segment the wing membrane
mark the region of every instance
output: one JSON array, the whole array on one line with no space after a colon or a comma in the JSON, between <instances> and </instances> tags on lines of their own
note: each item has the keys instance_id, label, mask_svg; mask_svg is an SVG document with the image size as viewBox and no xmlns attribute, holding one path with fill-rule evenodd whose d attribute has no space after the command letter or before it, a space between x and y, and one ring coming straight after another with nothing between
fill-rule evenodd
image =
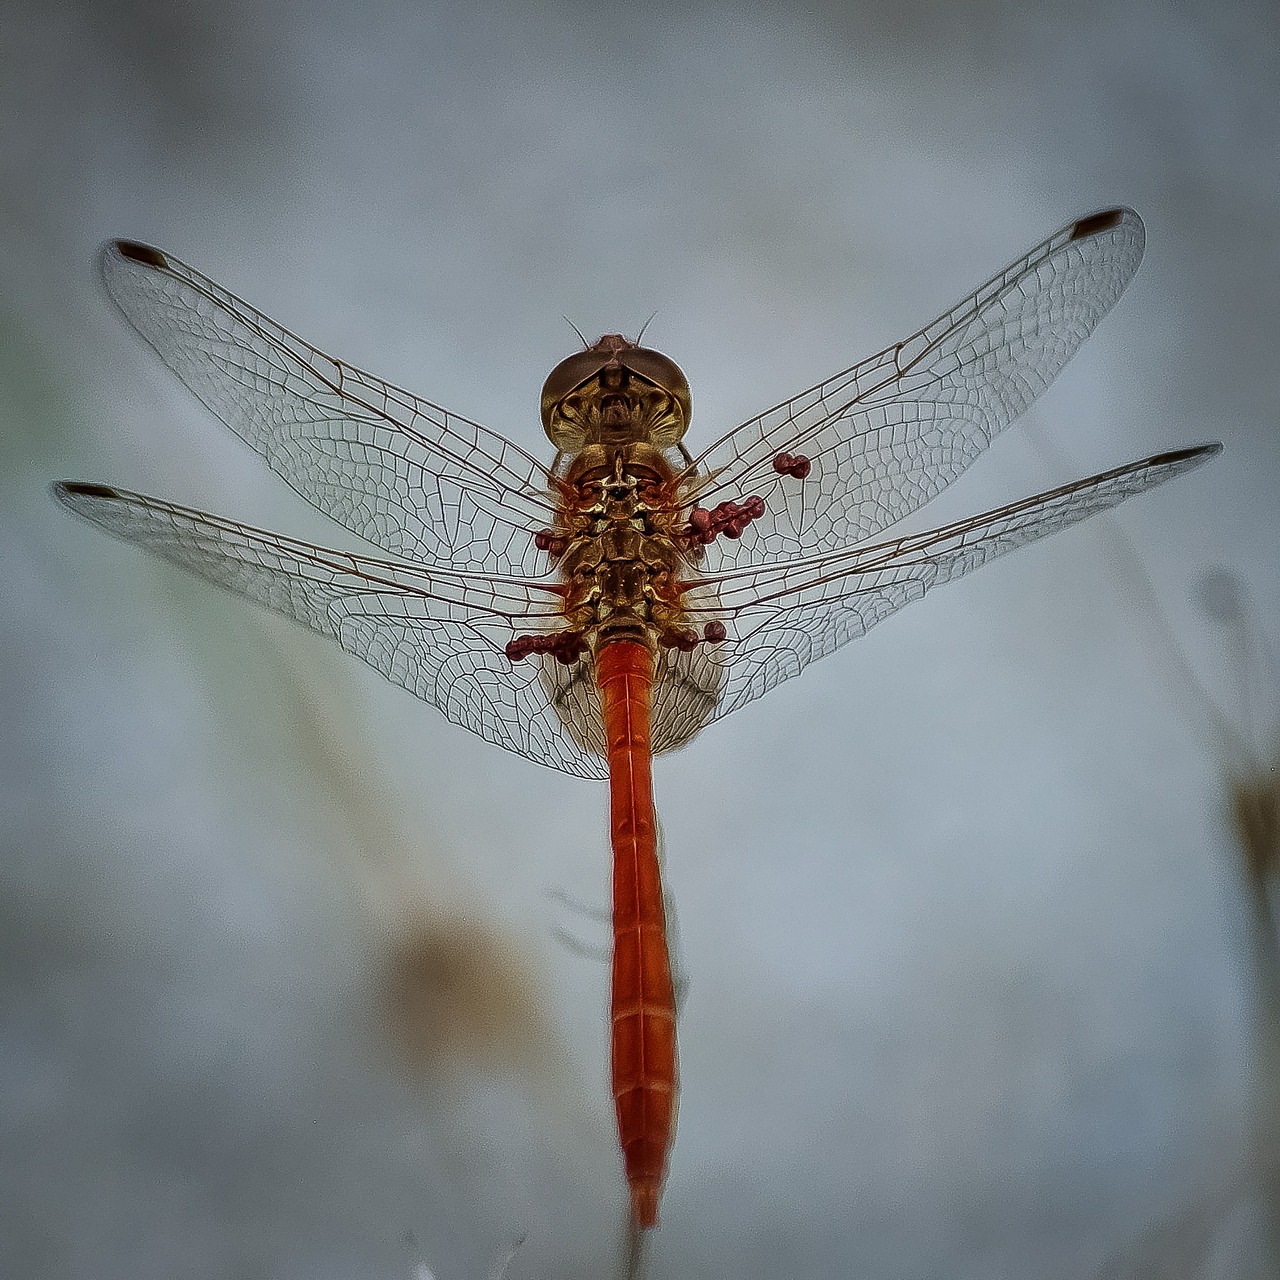
<instances>
[{"instance_id":1,"label":"wing membrane","mask_svg":"<svg viewBox=\"0 0 1280 1280\"><path fill-rule=\"evenodd\" d=\"M104 246L100 262L107 291L128 321L177 376L211 410L266 459L272 468L315 507L393 555L447 565L462 571L514 574L537 572L540 562L531 539L552 517L548 472L540 462L494 432L322 353L179 260L151 247L118 240Z\"/></svg>"},{"instance_id":2,"label":"wing membrane","mask_svg":"<svg viewBox=\"0 0 1280 1280\"><path fill-rule=\"evenodd\" d=\"M739 498L758 493L766 503L766 515L750 525L738 543L717 543L720 564L729 569L830 551L869 538L914 511L956 479L1003 429L1040 394L1111 308L1137 269L1144 247L1144 227L1136 212L1120 207L1076 221L1037 246L921 331L748 421L707 449L693 465L712 481L699 500L710 506L713 494ZM779 475L772 462L782 452L809 457L813 469L805 480Z\"/></svg>"},{"instance_id":3,"label":"wing membrane","mask_svg":"<svg viewBox=\"0 0 1280 1280\"><path fill-rule=\"evenodd\" d=\"M882 543L777 566L729 572L713 582L716 598L690 610L690 620L696 627L714 619L725 623L730 637L721 644L704 648L721 665L721 697L712 707L688 695L661 728L661 741L677 746L708 721L728 714L850 641L935 586L954 579L1000 555L1066 527L1197 466L1221 450L1214 444L1156 455L943 527Z\"/></svg>"},{"instance_id":4,"label":"wing membrane","mask_svg":"<svg viewBox=\"0 0 1280 1280\"><path fill-rule=\"evenodd\" d=\"M548 704L537 662L511 663L503 647L516 631L548 627L559 617L557 589L551 584L468 575L329 550L156 499L100 485L66 483L53 486L58 501L108 532L324 634L405 689L440 709L451 721L500 746L578 777L607 777L605 761L573 744Z\"/></svg>"}]
</instances>

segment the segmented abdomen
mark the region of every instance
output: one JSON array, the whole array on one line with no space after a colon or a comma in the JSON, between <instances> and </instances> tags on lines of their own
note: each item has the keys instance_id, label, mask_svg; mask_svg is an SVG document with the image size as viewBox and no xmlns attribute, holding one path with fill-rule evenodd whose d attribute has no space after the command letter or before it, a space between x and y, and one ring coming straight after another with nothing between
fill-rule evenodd
<instances>
[{"instance_id":1,"label":"segmented abdomen","mask_svg":"<svg viewBox=\"0 0 1280 1280\"><path fill-rule=\"evenodd\" d=\"M619 1130L635 1223L644 1229L657 1224L659 1195L674 1127L677 1079L674 993L670 966L651 782L650 717L653 659L645 643L621 638L603 645L595 657L610 771L612 848L614 857L613 914L615 937L612 992L612 1078Z\"/></svg>"}]
</instances>

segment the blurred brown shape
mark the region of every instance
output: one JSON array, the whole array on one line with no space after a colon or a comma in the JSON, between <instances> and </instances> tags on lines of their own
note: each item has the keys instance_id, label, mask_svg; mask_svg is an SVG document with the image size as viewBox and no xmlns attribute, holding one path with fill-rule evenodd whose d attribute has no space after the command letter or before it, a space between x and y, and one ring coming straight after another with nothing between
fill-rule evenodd
<instances>
[{"instance_id":1,"label":"blurred brown shape","mask_svg":"<svg viewBox=\"0 0 1280 1280\"><path fill-rule=\"evenodd\" d=\"M1271 640L1253 614L1246 588L1233 571L1220 568L1205 572L1198 585L1199 602L1205 614L1224 628L1239 682L1239 718L1233 722L1224 717L1226 732L1221 735L1233 761L1227 769L1227 802L1252 909L1251 945L1254 974L1254 1111L1251 1141L1252 1179L1261 1193L1265 1231L1272 1268L1280 1267L1280 945L1275 908L1276 878L1280 865L1280 752L1259 745L1278 741L1274 710L1278 680Z\"/></svg>"},{"instance_id":2,"label":"blurred brown shape","mask_svg":"<svg viewBox=\"0 0 1280 1280\"><path fill-rule=\"evenodd\" d=\"M416 1070L430 1073L458 1066L532 1071L545 1061L548 1054L541 996L531 962L521 949L486 925L460 917L420 918L400 931L392 941L383 976L383 1004L390 1037L402 1057Z\"/></svg>"},{"instance_id":3,"label":"blurred brown shape","mask_svg":"<svg viewBox=\"0 0 1280 1280\"><path fill-rule=\"evenodd\" d=\"M1280 732L1273 713L1279 681L1270 639L1253 615L1247 591L1235 572L1220 567L1203 572L1195 589L1199 605L1205 614L1224 629L1239 688L1239 708L1236 718L1222 716L1220 733L1232 762L1226 768L1228 806L1247 881L1264 935L1260 941L1273 964L1280 963L1271 898L1273 878L1280 866L1280 752L1274 748Z\"/></svg>"},{"instance_id":4,"label":"blurred brown shape","mask_svg":"<svg viewBox=\"0 0 1280 1280\"><path fill-rule=\"evenodd\" d=\"M1275 873L1280 862L1280 766L1273 762L1270 767L1236 777L1230 783L1231 818L1250 880L1257 886Z\"/></svg>"}]
</instances>

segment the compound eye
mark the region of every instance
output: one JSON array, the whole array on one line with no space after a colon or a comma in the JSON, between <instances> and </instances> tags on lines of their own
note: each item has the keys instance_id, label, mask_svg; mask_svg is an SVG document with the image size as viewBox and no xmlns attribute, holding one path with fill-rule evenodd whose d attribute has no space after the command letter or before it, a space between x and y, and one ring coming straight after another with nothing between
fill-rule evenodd
<instances>
[{"instance_id":1,"label":"compound eye","mask_svg":"<svg viewBox=\"0 0 1280 1280\"><path fill-rule=\"evenodd\" d=\"M544 428L550 435L551 415L555 408L566 396L599 373L610 362L607 354L592 350L584 350L568 357L555 366L545 380L541 395L541 416Z\"/></svg>"},{"instance_id":2,"label":"compound eye","mask_svg":"<svg viewBox=\"0 0 1280 1280\"><path fill-rule=\"evenodd\" d=\"M688 383L682 371L674 361L660 352L646 348L636 347L622 353L621 361L630 370L678 398L688 395Z\"/></svg>"},{"instance_id":3,"label":"compound eye","mask_svg":"<svg viewBox=\"0 0 1280 1280\"><path fill-rule=\"evenodd\" d=\"M652 349L634 347L622 354L622 361L630 371L666 392L676 401L683 418L683 427L679 434L688 427L691 411L691 397L687 379L678 365L664 354Z\"/></svg>"}]
</instances>

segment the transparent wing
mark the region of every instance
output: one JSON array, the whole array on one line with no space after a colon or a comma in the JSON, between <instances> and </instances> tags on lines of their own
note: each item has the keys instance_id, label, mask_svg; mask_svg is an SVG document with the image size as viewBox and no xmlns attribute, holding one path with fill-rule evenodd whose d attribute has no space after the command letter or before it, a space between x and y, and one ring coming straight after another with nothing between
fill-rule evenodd
<instances>
[{"instance_id":1,"label":"transparent wing","mask_svg":"<svg viewBox=\"0 0 1280 1280\"><path fill-rule=\"evenodd\" d=\"M1220 451L1221 445L1212 444L1154 456L931 531L783 565L730 572L707 584L707 592L690 611L690 623L699 628L711 620L725 623L729 639L718 645L698 645L699 662L717 664L719 671L689 680L690 668L682 668L664 704L655 699L655 741L664 750L681 744L703 725L751 701L869 629L934 586L952 580L995 557L1075 523L1192 468ZM710 705L704 693L713 684L719 697Z\"/></svg>"},{"instance_id":2,"label":"transparent wing","mask_svg":"<svg viewBox=\"0 0 1280 1280\"><path fill-rule=\"evenodd\" d=\"M1001 431L1043 391L1119 297L1136 270L1144 248L1144 227L1135 211L1119 207L1074 222L1019 259L920 332L737 427L694 461L696 472L711 479L698 500L710 507L718 496L738 499L757 494L766 502L765 515L749 525L739 542L716 542L713 562L724 568L743 567L834 550L874 535L917 509L958 477ZM805 479L780 474L773 462L784 454L809 458L811 470Z\"/></svg>"},{"instance_id":3,"label":"transparent wing","mask_svg":"<svg viewBox=\"0 0 1280 1280\"><path fill-rule=\"evenodd\" d=\"M451 721L506 749L579 777L607 777L605 760L575 745L548 702L538 662L511 663L503 648L515 633L549 627L560 617L556 587L522 580L486 578L332 551L152 498L96 484L64 483L53 486L58 501L103 529L332 638L400 686L441 710Z\"/></svg>"},{"instance_id":4,"label":"transparent wing","mask_svg":"<svg viewBox=\"0 0 1280 1280\"><path fill-rule=\"evenodd\" d=\"M118 240L104 246L100 262L107 291L128 321L177 376L210 409L267 460L272 469L317 508L391 554L479 573L535 574L546 559L533 549L533 534L551 522L550 476L543 464L494 432L322 353L179 260L148 246Z\"/></svg>"}]
</instances>

